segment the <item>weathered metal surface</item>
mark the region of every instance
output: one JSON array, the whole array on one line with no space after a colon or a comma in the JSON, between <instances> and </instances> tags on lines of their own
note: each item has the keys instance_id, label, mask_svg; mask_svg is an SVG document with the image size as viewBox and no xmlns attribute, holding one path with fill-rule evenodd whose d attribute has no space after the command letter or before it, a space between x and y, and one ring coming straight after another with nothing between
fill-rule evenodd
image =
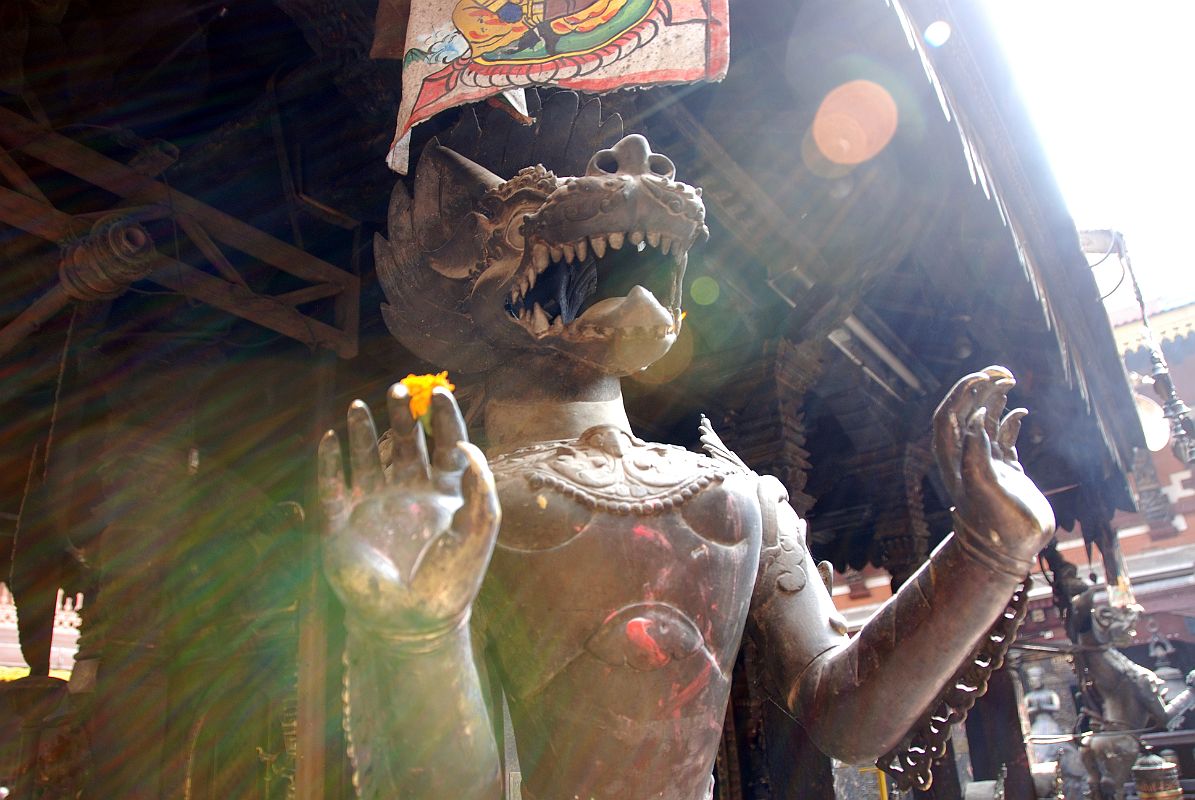
<instances>
[{"instance_id":1,"label":"weathered metal surface","mask_svg":"<svg viewBox=\"0 0 1195 800\"><path fill-rule=\"evenodd\" d=\"M497 752L472 655L478 653L509 699L525 798L653 796L673 800L709 798L734 656L745 630L758 658L754 676L770 700L802 722L821 749L847 761L867 761L890 751L907 773L921 765L893 751L937 753L933 726L959 706L948 694L967 680L978 684L999 661L1020 613L1005 606L1054 529L1049 505L1017 463L1015 443L1024 411L1003 412L1013 377L997 366L965 377L935 413L933 450L956 510L956 532L851 641L805 543L805 527L778 481L752 473L707 427L702 434L707 456L640 441L629 432L618 379L650 364L670 347L681 325L679 281L704 224L699 192L675 180L675 168L637 135L595 152L583 177L566 178L532 167L507 180L438 145L424 151L412 199L397 188L391 206L390 239L377 245L379 275L391 304L382 309L394 335L441 366L484 373L486 437L495 477L467 438L451 395L439 389L432 408L433 455L399 385L388 396L391 431L379 457L372 417L360 401L349 410L350 491L334 433L321 446L322 491L331 539L324 565L348 613L348 716L360 789L365 797L498 797ZM930 730L902 739L921 722Z\"/></svg>"},{"instance_id":2,"label":"weathered metal surface","mask_svg":"<svg viewBox=\"0 0 1195 800\"><path fill-rule=\"evenodd\" d=\"M1181 800L1183 793L1179 778L1177 766L1155 754L1151 753L1140 756L1132 768L1132 777L1140 800Z\"/></svg>"},{"instance_id":3,"label":"weathered metal surface","mask_svg":"<svg viewBox=\"0 0 1195 800\"><path fill-rule=\"evenodd\" d=\"M1096 591L1094 586L1073 597L1067 621L1068 635L1080 648L1073 657L1087 712L1097 718L1094 730L1080 741L1080 754L1087 769L1092 796L1097 800L1123 800L1125 783L1129 782L1140 745L1139 734L1163 727L1167 719L1161 680L1151 671L1133 662L1115 647L1127 641L1141 610L1139 606L1120 607L1096 606L1094 600Z\"/></svg>"}]
</instances>

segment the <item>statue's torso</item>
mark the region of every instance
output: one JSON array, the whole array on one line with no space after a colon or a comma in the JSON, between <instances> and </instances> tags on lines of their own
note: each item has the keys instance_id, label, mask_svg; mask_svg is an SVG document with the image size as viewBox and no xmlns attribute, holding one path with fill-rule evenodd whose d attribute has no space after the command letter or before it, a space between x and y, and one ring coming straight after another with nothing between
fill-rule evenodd
<instances>
[{"instance_id":1,"label":"statue's torso","mask_svg":"<svg viewBox=\"0 0 1195 800\"><path fill-rule=\"evenodd\" d=\"M492 461L503 511L502 530L477 609L510 702L523 775L524 797L539 800L563 798L702 800L708 790L730 687L731 671L743 631L759 557L761 528L755 476L727 463L678 448L646 444L610 428L594 428L574 442L549 443L521 450Z\"/></svg>"}]
</instances>

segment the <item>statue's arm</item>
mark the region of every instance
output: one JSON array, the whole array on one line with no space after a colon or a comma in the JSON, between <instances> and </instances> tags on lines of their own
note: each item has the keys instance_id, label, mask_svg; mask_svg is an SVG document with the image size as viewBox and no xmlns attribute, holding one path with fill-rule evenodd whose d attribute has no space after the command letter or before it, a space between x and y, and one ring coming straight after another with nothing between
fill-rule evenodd
<instances>
[{"instance_id":1,"label":"statue's arm","mask_svg":"<svg viewBox=\"0 0 1195 800\"><path fill-rule=\"evenodd\" d=\"M1167 721L1166 727L1170 730L1178 729L1182 725L1186 715L1195 704L1195 692L1193 692L1192 685L1195 681L1195 670L1187 674L1186 679L1187 687L1174 698L1165 704L1165 714Z\"/></svg>"},{"instance_id":2,"label":"statue's arm","mask_svg":"<svg viewBox=\"0 0 1195 800\"><path fill-rule=\"evenodd\" d=\"M801 555L801 571L812 578L799 592L786 592L780 574L793 571L779 558L759 577L749 629L763 660L765 683L774 700L799 720L821 751L848 763L871 763L895 747L932 704L944 686L974 650L979 639L1004 608L1021 577L993 571L970 557L953 536L945 541L915 575L850 639L825 586L817 578L816 566L804 545L803 524L785 502L778 510L781 543L788 538L790 551Z\"/></svg>"},{"instance_id":3,"label":"statue's arm","mask_svg":"<svg viewBox=\"0 0 1195 800\"><path fill-rule=\"evenodd\" d=\"M346 646L346 724L359 797L370 800L459 798L463 800L496 800L502 796L497 749L470 642L469 626L465 624L435 639L416 644L408 640L390 639L350 626Z\"/></svg>"},{"instance_id":4,"label":"statue's arm","mask_svg":"<svg viewBox=\"0 0 1195 800\"><path fill-rule=\"evenodd\" d=\"M804 545L803 523L785 502L777 505L777 543L765 542L749 626L764 660L764 676L777 701L801 722L822 751L848 762L871 762L890 751L921 718L1003 610L1032 565L1032 557L1053 532L1053 515L1046 501L1016 464L1015 438L1021 412L1014 412L1001 423L1005 395L1013 382L1006 372L990 369L961 380L937 411L935 451L956 505L956 531L938 547L924 566L849 641L826 587L814 579L798 591L787 591L784 576L796 563L804 575L816 575L814 562Z\"/></svg>"},{"instance_id":5,"label":"statue's arm","mask_svg":"<svg viewBox=\"0 0 1195 800\"><path fill-rule=\"evenodd\" d=\"M432 400L433 451L429 457L421 426L412 421L403 387L395 385L389 394L392 454L389 472L382 471L374 426L367 407L359 402L350 407L348 424L352 487L345 482L338 440L330 431L320 446L320 494L328 531L324 548L324 568L346 611L345 712L358 795L369 800L497 800L502 796L498 753L470 639L470 612L493 549L500 517L493 480L482 454L468 442L456 403L448 392L437 388Z\"/></svg>"}]
</instances>

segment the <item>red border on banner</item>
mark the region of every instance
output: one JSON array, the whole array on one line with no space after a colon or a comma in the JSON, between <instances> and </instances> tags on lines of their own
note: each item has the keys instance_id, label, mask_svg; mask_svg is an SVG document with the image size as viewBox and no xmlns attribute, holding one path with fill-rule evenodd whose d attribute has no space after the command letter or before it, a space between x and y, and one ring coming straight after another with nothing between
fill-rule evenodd
<instances>
[{"instance_id":1,"label":"red border on banner","mask_svg":"<svg viewBox=\"0 0 1195 800\"><path fill-rule=\"evenodd\" d=\"M605 74L611 67L600 67L594 77L577 77L533 83L527 86L477 87L460 90L458 86L460 75L475 65L471 59L460 58L423 80L410 117L396 135L395 143L416 125L449 108L490 98L509 90L539 86L555 86L595 93L602 93L641 86L687 83L702 81L718 81L724 78L729 64L729 0L705 0L709 12L704 21L706 41L704 65L677 69L665 69L614 76ZM513 66L503 69L501 74L526 74L544 66L540 64L530 64L523 67ZM590 57L601 58L604 50L617 50L621 42L617 40L602 50L592 53Z\"/></svg>"}]
</instances>

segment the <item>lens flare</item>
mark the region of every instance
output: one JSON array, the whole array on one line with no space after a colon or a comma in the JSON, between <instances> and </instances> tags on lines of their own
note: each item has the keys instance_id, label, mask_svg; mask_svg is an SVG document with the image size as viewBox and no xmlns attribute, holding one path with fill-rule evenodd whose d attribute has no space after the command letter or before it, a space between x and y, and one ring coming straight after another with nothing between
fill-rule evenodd
<instances>
[{"instance_id":1,"label":"lens flare","mask_svg":"<svg viewBox=\"0 0 1195 800\"><path fill-rule=\"evenodd\" d=\"M715 303L720 295L720 287L717 281L708 276L701 276L694 280L690 288L690 295L695 303L702 306L707 306Z\"/></svg>"},{"instance_id":2,"label":"lens flare","mask_svg":"<svg viewBox=\"0 0 1195 800\"><path fill-rule=\"evenodd\" d=\"M949 23L944 20L938 20L929 24L925 29L923 34L924 41L931 47L940 47L948 41L952 34L952 29Z\"/></svg>"},{"instance_id":3,"label":"lens flare","mask_svg":"<svg viewBox=\"0 0 1195 800\"><path fill-rule=\"evenodd\" d=\"M840 85L829 92L823 100L815 115L811 131L813 140L820 154L831 163L842 165L856 165L875 157L888 145L895 133L899 117L897 105L889 92L877 83L866 80L855 80Z\"/></svg>"},{"instance_id":4,"label":"lens flare","mask_svg":"<svg viewBox=\"0 0 1195 800\"><path fill-rule=\"evenodd\" d=\"M685 326L680 331L675 342L667 354L647 369L631 376L634 381L649 385L658 385L667 383L675 379L689 367L694 355L694 341L693 332L691 326Z\"/></svg>"}]
</instances>

